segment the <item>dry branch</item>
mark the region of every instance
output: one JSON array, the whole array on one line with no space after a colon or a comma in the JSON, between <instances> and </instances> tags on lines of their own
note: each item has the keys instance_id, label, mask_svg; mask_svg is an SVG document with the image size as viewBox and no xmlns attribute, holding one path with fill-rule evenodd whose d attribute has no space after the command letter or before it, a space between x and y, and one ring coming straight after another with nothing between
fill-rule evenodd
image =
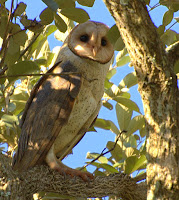
<instances>
[{"instance_id":1,"label":"dry branch","mask_svg":"<svg viewBox=\"0 0 179 200\"><path fill-rule=\"evenodd\" d=\"M111 195L120 197L125 200L142 200L146 199L146 187L145 183L137 184L132 178L127 175L122 173L116 174L112 174L108 176L95 177L95 179L85 183L82 179L78 178L72 178L68 176L65 177L59 174L58 172L50 170L48 166L37 166L32 169L27 171L19 174L11 170L11 158L8 157L0 153L0 180L1 178L0 187L0 199L4 200L8 199L13 200L27 200L32 198L32 194L41 191L58 193L63 195L67 195L73 197L99 197L99 198Z\"/></svg>"}]
</instances>

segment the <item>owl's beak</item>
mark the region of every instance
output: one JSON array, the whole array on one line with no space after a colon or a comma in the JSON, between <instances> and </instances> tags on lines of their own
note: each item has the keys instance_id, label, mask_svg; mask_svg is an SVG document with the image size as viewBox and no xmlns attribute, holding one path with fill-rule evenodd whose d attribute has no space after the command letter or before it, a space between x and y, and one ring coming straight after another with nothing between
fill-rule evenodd
<instances>
[{"instance_id":1,"label":"owl's beak","mask_svg":"<svg viewBox=\"0 0 179 200\"><path fill-rule=\"evenodd\" d=\"M96 46L95 45L92 49L93 56L96 57L98 51L98 47Z\"/></svg>"}]
</instances>

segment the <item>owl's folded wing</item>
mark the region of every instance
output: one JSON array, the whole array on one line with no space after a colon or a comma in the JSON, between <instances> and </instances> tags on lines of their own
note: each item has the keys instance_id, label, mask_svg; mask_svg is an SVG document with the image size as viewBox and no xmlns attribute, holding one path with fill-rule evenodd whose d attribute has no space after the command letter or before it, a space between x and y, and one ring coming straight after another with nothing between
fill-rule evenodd
<instances>
[{"instance_id":1,"label":"owl's folded wing","mask_svg":"<svg viewBox=\"0 0 179 200\"><path fill-rule=\"evenodd\" d=\"M82 79L81 75L76 73L77 69L69 62L61 63L59 62L52 68L48 72L52 73L65 72L69 73L68 75L64 75L58 76L52 75L48 76L46 75L41 78L34 88L28 101L23 115L22 120L21 127L22 129L19 141L17 153L14 156L12 166L14 170L22 171L32 167L37 164L43 163L47 154L59 133L64 124L66 124L72 110L75 100L80 90Z\"/></svg>"}]
</instances>

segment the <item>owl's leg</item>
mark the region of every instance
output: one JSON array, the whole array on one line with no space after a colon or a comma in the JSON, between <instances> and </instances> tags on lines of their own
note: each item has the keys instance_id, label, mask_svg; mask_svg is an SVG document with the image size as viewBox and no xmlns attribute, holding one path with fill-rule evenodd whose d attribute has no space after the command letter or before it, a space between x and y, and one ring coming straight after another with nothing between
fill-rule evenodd
<instances>
[{"instance_id":1,"label":"owl's leg","mask_svg":"<svg viewBox=\"0 0 179 200\"><path fill-rule=\"evenodd\" d=\"M92 179L94 178L92 174L88 172L84 172L74 169L71 168L65 165L55 157L57 156L55 155L53 149L53 145L52 147L48 153L46 157L46 161L50 168L55 170L59 172L59 173L63 175L65 174L69 175L73 177L77 176L81 177L84 181L89 181L87 180Z\"/></svg>"}]
</instances>

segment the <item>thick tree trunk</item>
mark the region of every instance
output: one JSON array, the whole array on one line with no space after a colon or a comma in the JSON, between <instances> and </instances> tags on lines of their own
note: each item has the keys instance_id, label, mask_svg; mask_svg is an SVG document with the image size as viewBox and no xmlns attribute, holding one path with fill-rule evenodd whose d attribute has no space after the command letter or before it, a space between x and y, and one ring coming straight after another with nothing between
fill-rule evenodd
<instances>
[{"instance_id":1,"label":"thick tree trunk","mask_svg":"<svg viewBox=\"0 0 179 200\"><path fill-rule=\"evenodd\" d=\"M86 182L79 178L65 177L61 175L56 171L52 170L47 166L37 166L30 170L26 172L19 174L13 171L10 164L12 159L0 153L0 200L31 200L33 194L42 191L48 192L52 192L73 197L99 197L99 198L111 195L120 197L125 200L146 200L146 184L144 183L136 184L137 179L132 179L127 175L121 173L108 176L101 177L97 177L93 180Z\"/></svg>"},{"instance_id":2,"label":"thick tree trunk","mask_svg":"<svg viewBox=\"0 0 179 200\"><path fill-rule=\"evenodd\" d=\"M148 186L147 199L179 199L178 176L179 163L178 162L179 156L178 147L179 149L178 139L179 129L177 107L177 96L178 92L177 85L177 80L173 70L173 66L176 59L179 59L179 45L177 42L173 57L170 53L166 53L163 45L157 33L156 28L153 24L146 9L145 2L141 0L131 0L127 1L113 0L104 0L105 3L115 20L130 56L138 78L138 89L141 95L145 114L147 135L147 156L148 160L147 173L147 182Z\"/></svg>"}]
</instances>

